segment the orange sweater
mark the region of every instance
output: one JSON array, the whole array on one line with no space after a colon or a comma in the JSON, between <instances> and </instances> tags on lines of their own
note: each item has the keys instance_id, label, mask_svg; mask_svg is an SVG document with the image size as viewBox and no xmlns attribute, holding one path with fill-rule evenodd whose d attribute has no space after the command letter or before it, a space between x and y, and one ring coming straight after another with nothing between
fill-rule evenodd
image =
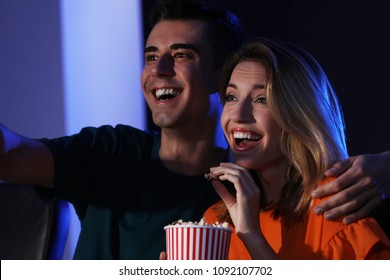
<instances>
[{"instance_id":1,"label":"orange sweater","mask_svg":"<svg viewBox=\"0 0 390 280\"><path fill-rule=\"evenodd\" d=\"M390 259L390 242L381 228L374 218L369 217L346 226L342 221L329 221L324 219L323 215L316 215L313 210L315 205L319 203L319 199L313 200L313 206L308 214L303 221L294 225L289 228L283 225L281 218L274 220L271 215L271 211L261 212L259 216L261 228L264 235L271 246L281 259L298 259L302 260L307 259ZM233 233L231 239L228 259L252 259L241 240L237 236L233 227ZM210 223L217 221L218 214L215 209L219 209L214 205L207 210L204 216L206 221ZM216 204L224 202L221 201Z\"/></svg>"}]
</instances>

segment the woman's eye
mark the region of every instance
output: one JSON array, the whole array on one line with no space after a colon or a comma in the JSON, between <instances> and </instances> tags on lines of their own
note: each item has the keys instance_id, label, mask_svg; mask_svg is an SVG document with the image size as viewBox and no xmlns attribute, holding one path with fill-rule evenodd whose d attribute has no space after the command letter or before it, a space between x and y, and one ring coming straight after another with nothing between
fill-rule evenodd
<instances>
[{"instance_id":1,"label":"woman's eye","mask_svg":"<svg viewBox=\"0 0 390 280\"><path fill-rule=\"evenodd\" d=\"M255 99L256 104L257 103L267 104L267 102L266 97L262 96L261 96Z\"/></svg>"},{"instance_id":2,"label":"woman's eye","mask_svg":"<svg viewBox=\"0 0 390 280\"><path fill-rule=\"evenodd\" d=\"M227 102L237 100L235 96L232 94L226 94L225 97L225 101Z\"/></svg>"}]
</instances>

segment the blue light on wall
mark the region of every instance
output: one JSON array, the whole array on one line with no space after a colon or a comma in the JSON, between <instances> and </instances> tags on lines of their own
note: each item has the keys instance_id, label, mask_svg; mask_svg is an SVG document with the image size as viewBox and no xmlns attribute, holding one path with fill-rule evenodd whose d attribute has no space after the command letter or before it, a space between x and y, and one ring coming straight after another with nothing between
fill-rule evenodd
<instances>
[{"instance_id":1,"label":"blue light on wall","mask_svg":"<svg viewBox=\"0 0 390 280\"><path fill-rule=\"evenodd\" d=\"M105 125L128 124L141 129L146 128L146 117L144 101L140 82L140 78L143 65L143 33L141 0L60 0L61 18L62 48L63 62L64 109L65 134L77 133L82 127ZM65 259L72 258L80 230L79 221L72 207L72 222L64 256Z\"/></svg>"},{"instance_id":2,"label":"blue light on wall","mask_svg":"<svg viewBox=\"0 0 390 280\"><path fill-rule=\"evenodd\" d=\"M142 9L140 0L61 0L61 19L62 33L65 121L65 129L67 134L78 132L84 126L99 126L105 124L128 124L142 129L146 126L145 115L145 106L140 83L140 79L143 62L143 44Z\"/></svg>"}]
</instances>

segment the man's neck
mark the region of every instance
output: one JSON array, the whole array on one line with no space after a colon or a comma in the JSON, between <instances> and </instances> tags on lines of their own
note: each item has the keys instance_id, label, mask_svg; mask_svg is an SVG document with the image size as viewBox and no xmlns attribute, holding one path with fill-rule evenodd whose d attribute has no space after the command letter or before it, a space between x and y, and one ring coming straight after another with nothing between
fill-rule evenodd
<instances>
[{"instance_id":1,"label":"man's neck","mask_svg":"<svg viewBox=\"0 0 390 280\"><path fill-rule=\"evenodd\" d=\"M219 165L220 162L225 160L227 152L227 143L218 124L217 128L205 128L200 131L192 128L185 132L181 131L169 130L163 129L161 135L161 145L159 153L159 156L166 168L176 173L191 176L200 175L209 172L210 167Z\"/></svg>"}]
</instances>

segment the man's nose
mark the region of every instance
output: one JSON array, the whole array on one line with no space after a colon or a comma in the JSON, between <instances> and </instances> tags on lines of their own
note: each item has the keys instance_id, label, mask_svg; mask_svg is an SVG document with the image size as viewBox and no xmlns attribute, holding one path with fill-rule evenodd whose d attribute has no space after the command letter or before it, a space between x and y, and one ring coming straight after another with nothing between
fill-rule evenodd
<instances>
[{"instance_id":1,"label":"man's nose","mask_svg":"<svg viewBox=\"0 0 390 280\"><path fill-rule=\"evenodd\" d=\"M152 71L153 75L158 76L170 76L174 75L174 58L170 55L162 55L155 64Z\"/></svg>"}]
</instances>

